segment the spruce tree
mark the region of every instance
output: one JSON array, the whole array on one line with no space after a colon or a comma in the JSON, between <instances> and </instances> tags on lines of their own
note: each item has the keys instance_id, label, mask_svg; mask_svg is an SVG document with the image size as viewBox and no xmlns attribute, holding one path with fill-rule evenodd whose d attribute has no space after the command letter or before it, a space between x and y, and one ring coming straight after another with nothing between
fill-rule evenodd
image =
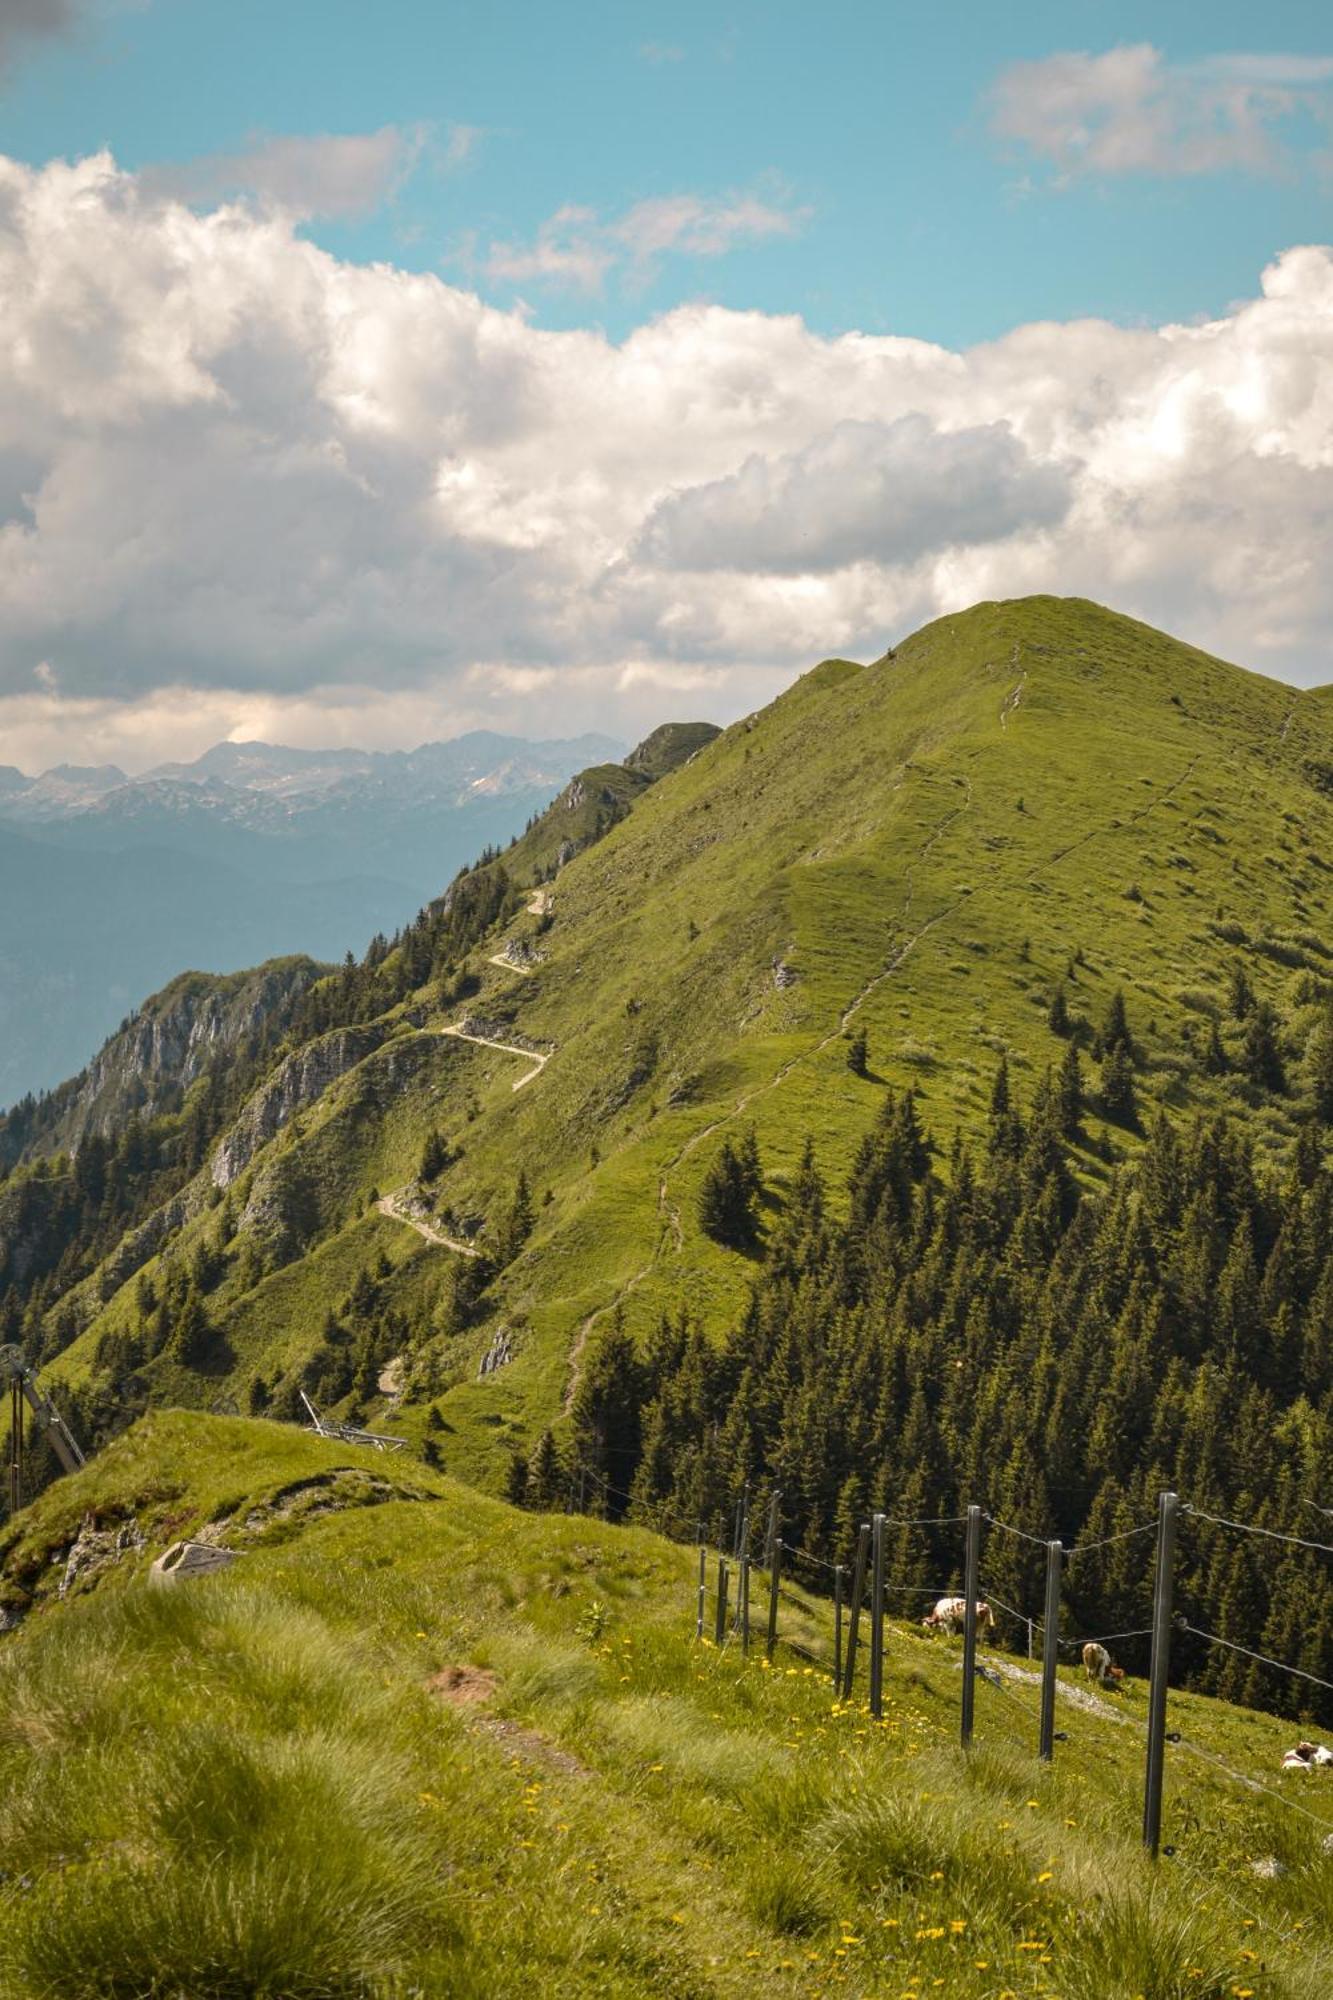
<instances>
[{"instance_id":1,"label":"spruce tree","mask_svg":"<svg viewBox=\"0 0 1333 2000\"><path fill-rule=\"evenodd\" d=\"M527 1486L528 1504L536 1508L549 1510L563 1504L567 1489L565 1470L552 1433L549 1428L542 1432L529 1465Z\"/></svg>"},{"instance_id":2,"label":"spruce tree","mask_svg":"<svg viewBox=\"0 0 1333 2000\"><path fill-rule=\"evenodd\" d=\"M1046 1021L1051 1032L1063 1037L1070 1033L1070 1021L1064 983L1060 981L1053 991Z\"/></svg>"},{"instance_id":3,"label":"spruce tree","mask_svg":"<svg viewBox=\"0 0 1333 2000\"><path fill-rule=\"evenodd\" d=\"M1279 1045L1277 1016L1269 1003L1264 1002L1257 1005L1251 1013L1243 1047L1242 1062L1245 1073L1255 1085L1275 1094L1285 1094L1287 1088L1285 1069Z\"/></svg>"},{"instance_id":4,"label":"spruce tree","mask_svg":"<svg viewBox=\"0 0 1333 2000\"><path fill-rule=\"evenodd\" d=\"M847 1065L852 1073L861 1078L868 1076L868 1039L864 1029L859 1029L849 1040L847 1051Z\"/></svg>"},{"instance_id":5,"label":"spruce tree","mask_svg":"<svg viewBox=\"0 0 1333 2000\"><path fill-rule=\"evenodd\" d=\"M1111 1047L1102 1065L1100 1084L1100 1096L1103 1113L1110 1121L1133 1127L1138 1122L1132 1063L1125 1043L1121 1040Z\"/></svg>"},{"instance_id":6,"label":"spruce tree","mask_svg":"<svg viewBox=\"0 0 1333 2000\"><path fill-rule=\"evenodd\" d=\"M1237 1021L1245 1021L1254 1007L1254 994L1243 964L1238 962L1233 968L1230 976L1228 1002L1230 1012Z\"/></svg>"},{"instance_id":7,"label":"spruce tree","mask_svg":"<svg viewBox=\"0 0 1333 2000\"><path fill-rule=\"evenodd\" d=\"M1325 1006L1322 1018L1311 1039L1309 1051L1310 1084L1315 1115L1323 1124L1333 1124L1333 1001Z\"/></svg>"},{"instance_id":8,"label":"spruce tree","mask_svg":"<svg viewBox=\"0 0 1333 2000\"><path fill-rule=\"evenodd\" d=\"M1060 1131L1067 1140L1075 1140L1080 1136L1084 1099L1082 1068L1077 1044L1071 1040L1068 1045L1061 1065L1056 1088L1056 1101Z\"/></svg>"},{"instance_id":9,"label":"spruce tree","mask_svg":"<svg viewBox=\"0 0 1333 2000\"><path fill-rule=\"evenodd\" d=\"M752 1189L752 1173L727 1139L706 1173L700 1191L698 1212L700 1224L706 1234L725 1246L737 1249L747 1248L753 1242L757 1228Z\"/></svg>"},{"instance_id":10,"label":"spruce tree","mask_svg":"<svg viewBox=\"0 0 1333 2000\"><path fill-rule=\"evenodd\" d=\"M172 1328L169 1349L172 1358L186 1368L197 1369L207 1360L212 1342L212 1331L204 1305L197 1290L191 1286Z\"/></svg>"}]
</instances>

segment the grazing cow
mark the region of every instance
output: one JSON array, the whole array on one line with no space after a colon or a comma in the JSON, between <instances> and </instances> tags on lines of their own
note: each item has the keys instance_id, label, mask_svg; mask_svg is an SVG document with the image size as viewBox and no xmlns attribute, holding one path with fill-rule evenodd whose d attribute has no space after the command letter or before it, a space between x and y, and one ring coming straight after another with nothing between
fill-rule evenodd
<instances>
[{"instance_id":1,"label":"grazing cow","mask_svg":"<svg viewBox=\"0 0 1333 2000\"><path fill-rule=\"evenodd\" d=\"M1082 1649L1082 1662L1089 1679L1103 1686L1117 1686L1125 1680L1124 1669L1114 1662L1107 1648L1099 1642L1088 1642Z\"/></svg>"},{"instance_id":2,"label":"grazing cow","mask_svg":"<svg viewBox=\"0 0 1333 2000\"><path fill-rule=\"evenodd\" d=\"M964 1631L967 1607L965 1598L941 1598L922 1622L926 1630L944 1630L952 1634L960 1634ZM994 1628L994 1616L989 1604L979 1600L975 1607L976 1626L979 1633L984 1633Z\"/></svg>"}]
</instances>

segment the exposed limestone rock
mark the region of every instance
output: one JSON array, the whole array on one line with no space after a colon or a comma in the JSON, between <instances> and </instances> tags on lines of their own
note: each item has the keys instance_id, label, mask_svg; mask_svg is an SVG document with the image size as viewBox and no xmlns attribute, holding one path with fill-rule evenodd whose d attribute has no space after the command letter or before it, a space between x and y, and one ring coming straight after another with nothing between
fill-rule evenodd
<instances>
[{"instance_id":1,"label":"exposed limestone rock","mask_svg":"<svg viewBox=\"0 0 1333 2000\"><path fill-rule=\"evenodd\" d=\"M500 1328L496 1333L487 1351L481 1359L478 1370L479 1379L488 1376L513 1360L513 1345L512 1336L506 1328Z\"/></svg>"},{"instance_id":2,"label":"exposed limestone rock","mask_svg":"<svg viewBox=\"0 0 1333 2000\"><path fill-rule=\"evenodd\" d=\"M75 1150L89 1133L114 1133L132 1113L148 1119L178 1103L184 1091L209 1068L287 1015L294 1002L326 969L307 957L271 961L249 972L233 975L184 974L171 982L112 1036L82 1074L64 1087L60 1119L43 1143L50 1150Z\"/></svg>"},{"instance_id":3,"label":"exposed limestone rock","mask_svg":"<svg viewBox=\"0 0 1333 2000\"><path fill-rule=\"evenodd\" d=\"M213 1543L186 1540L173 1543L152 1565L149 1573L151 1582L159 1585L191 1580L227 1568L236 1560L236 1554Z\"/></svg>"},{"instance_id":4,"label":"exposed limestone rock","mask_svg":"<svg viewBox=\"0 0 1333 2000\"><path fill-rule=\"evenodd\" d=\"M215 1186L226 1189L238 1178L263 1145L277 1135L295 1114L317 1100L331 1085L383 1045L389 1031L380 1024L338 1029L294 1052L252 1098L214 1151L210 1172Z\"/></svg>"},{"instance_id":5,"label":"exposed limestone rock","mask_svg":"<svg viewBox=\"0 0 1333 2000\"><path fill-rule=\"evenodd\" d=\"M520 970L528 970L543 962L545 954L535 948L531 942L520 937L510 937L505 942L497 955Z\"/></svg>"},{"instance_id":6,"label":"exposed limestone rock","mask_svg":"<svg viewBox=\"0 0 1333 2000\"><path fill-rule=\"evenodd\" d=\"M66 1556L58 1596L63 1599L74 1591L88 1586L100 1574L119 1563L126 1554L137 1553L145 1547L145 1539L136 1519L132 1518L114 1527L97 1528L91 1514L84 1518L79 1534Z\"/></svg>"}]
</instances>

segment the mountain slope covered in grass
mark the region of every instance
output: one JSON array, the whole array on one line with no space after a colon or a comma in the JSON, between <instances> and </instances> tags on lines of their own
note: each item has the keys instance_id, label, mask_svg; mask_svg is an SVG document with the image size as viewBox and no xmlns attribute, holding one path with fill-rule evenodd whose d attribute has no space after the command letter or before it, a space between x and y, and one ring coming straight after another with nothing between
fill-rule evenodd
<instances>
[{"instance_id":1,"label":"mountain slope covered in grass","mask_svg":"<svg viewBox=\"0 0 1333 2000\"><path fill-rule=\"evenodd\" d=\"M975 1748L957 1750L957 1645L890 1622L883 1722L831 1694L829 1605L797 1587L784 1594L775 1659L695 1642L695 1555L645 1532L562 1515L527 1516L422 1467L266 1424L165 1412L146 1420L8 1525L0 1539L0 1577L31 1606L21 1628L0 1637L0 1988L18 2000L89 2000L108 1993L296 1995L929 1995L971 2000L1313 2000L1329 1991L1333 1857L1323 1847L1324 1790L1273 1774L1291 1725L1190 1695L1172 1696L1165 1857L1154 1871L1138 1849L1144 1689L1091 1699L1065 1674L1055 1764L1035 1761L1035 1699L1022 1661L987 1655L1001 1685L978 1684ZM147 1581L148 1564L178 1534L202 1534L239 1553L227 1572L161 1589ZM1209 1756L1271 1788L1239 1787Z\"/></svg>"},{"instance_id":2,"label":"mountain slope covered in grass","mask_svg":"<svg viewBox=\"0 0 1333 2000\"><path fill-rule=\"evenodd\" d=\"M94 1236L11 1286L6 1323L46 1361L93 1434L107 1434L149 1400L298 1410L297 1389L418 1438L434 1405L448 1468L498 1491L550 1427L558 1445L576 1416L582 1368L620 1321L642 1350L663 1317L687 1311L713 1343L738 1322L792 1197L807 1142L835 1220L846 1214L848 1175L887 1101L910 1090L944 1184L955 1133L985 1146L1000 1063L1021 1117L1074 1050L1084 1066L1082 1115L1067 1141L1070 1185L1093 1195L1139 1154L1155 1117L1229 1116L1243 1133L1250 1174L1282 1180L1303 1130L1311 1173L1325 1144L1333 921L1333 729L1326 699L1262 680L1092 605L1046 598L987 606L935 623L871 666L828 660L768 708L707 741L679 732L648 772L633 758L577 779L513 849L468 872L395 944L311 987L273 1065L188 1179L105 1253ZM71 1173L59 1159L21 1165L0 1190L0 1228L10 1273ZM710 1234L700 1202L724 1147L749 1145L757 1159L755 1227L747 1241ZM876 1412L886 1462L899 1462L907 1409ZM1313 1357L1312 1392L1326 1426L1326 1358Z\"/></svg>"}]
</instances>

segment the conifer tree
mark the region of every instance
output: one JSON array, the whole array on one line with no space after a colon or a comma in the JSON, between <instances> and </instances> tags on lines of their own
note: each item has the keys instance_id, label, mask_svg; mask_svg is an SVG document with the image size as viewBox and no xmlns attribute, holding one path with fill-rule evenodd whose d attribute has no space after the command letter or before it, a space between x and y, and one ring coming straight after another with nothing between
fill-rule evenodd
<instances>
[{"instance_id":1,"label":"conifer tree","mask_svg":"<svg viewBox=\"0 0 1333 2000\"><path fill-rule=\"evenodd\" d=\"M565 1470L553 1435L549 1428L542 1432L528 1468L527 1487L527 1503L535 1508L550 1510L564 1503L567 1489Z\"/></svg>"},{"instance_id":2,"label":"conifer tree","mask_svg":"<svg viewBox=\"0 0 1333 2000\"><path fill-rule=\"evenodd\" d=\"M1245 1073L1254 1084L1275 1094L1286 1094L1286 1075L1278 1039L1278 1024L1275 1012L1269 1003L1261 1002L1251 1012L1244 1042L1242 1061Z\"/></svg>"},{"instance_id":3,"label":"conifer tree","mask_svg":"<svg viewBox=\"0 0 1333 2000\"><path fill-rule=\"evenodd\" d=\"M1080 1136L1084 1101L1082 1068L1077 1044L1071 1040L1068 1045L1060 1069L1056 1090L1056 1097L1060 1130L1065 1139L1075 1140Z\"/></svg>"},{"instance_id":4,"label":"conifer tree","mask_svg":"<svg viewBox=\"0 0 1333 2000\"><path fill-rule=\"evenodd\" d=\"M1064 982L1060 981L1053 991L1047 1017L1048 1028L1054 1033L1062 1037L1070 1033L1070 1021Z\"/></svg>"},{"instance_id":5,"label":"conifer tree","mask_svg":"<svg viewBox=\"0 0 1333 2000\"><path fill-rule=\"evenodd\" d=\"M520 1507L527 1506L529 1495L529 1463L527 1457L516 1450L511 1456L506 1475L505 1496L510 1504Z\"/></svg>"},{"instance_id":6,"label":"conifer tree","mask_svg":"<svg viewBox=\"0 0 1333 2000\"><path fill-rule=\"evenodd\" d=\"M173 1359L187 1368L197 1369L207 1360L211 1346L212 1332L205 1308L197 1290L191 1286L172 1328L170 1340L170 1352Z\"/></svg>"},{"instance_id":7,"label":"conifer tree","mask_svg":"<svg viewBox=\"0 0 1333 2000\"><path fill-rule=\"evenodd\" d=\"M503 1263L508 1265L516 1257L532 1231L535 1219L535 1212L526 1172L520 1169L500 1236L500 1256Z\"/></svg>"},{"instance_id":8,"label":"conifer tree","mask_svg":"<svg viewBox=\"0 0 1333 2000\"><path fill-rule=\"evenodd\" d=\"M721 1244L736 1249L748 1248L756 1236L757 1222L753 1201L751 1173L730 1141L726 1140L704 1177L699 1198L699 1222L705 1233Z\"/></svg>"},{"instance_id":9,"label":"conifer tree","mask_svg":"<svg viewBox=\"0 0 1333 2000\"><path fill-rule=\"evenodd\" d=\"M1100 1086L1101 1103L1104 1114L1109 1120L1128 1126L1137 1124L1137 1111L1132 1064L1125 1042L1119 1041L1111 1046L1102 1064Z\"/></svg>"},{"instance_id":10,"label":"conifer tree","mask_svg":"<svg viewBox=\"0 0 1333 2000\"><path fill-rule=\"evenodd\" d=\"M1229 1009L1234 1019L1241 1022L1248 1018L1254 1005L1254 994L1243 964L1237 962L1233 967L1229 980L1228 999Z\"/></svg>"},{"instance_id":11,"label":"conifer tree","mask_svg":"<svg viewBox=\"0 0 1333 2000\"><path fill-rule=\"evenodd\" d=\"M858 1077L865 1078L868 1074L868 1041L865 1029L858 1029L849 1040L847 1051L847 1065L851 1072Z\"/></svg>"},{"instance_id":12,"label":"conifer tree","mask_svg":"<svg viewBox=\"0 0 1333 2000\"><path fill-rule=\"evenodd\" d=\"M570 1414L572 1436L571 1459L574 1477L587 1472L606 1497L607 1517L618 1520L625 1512L627 1495L639 1461L644 1382L634 1345L618 1312L611 1326L584 1355Z\"/></svg>"}]
</instances>

